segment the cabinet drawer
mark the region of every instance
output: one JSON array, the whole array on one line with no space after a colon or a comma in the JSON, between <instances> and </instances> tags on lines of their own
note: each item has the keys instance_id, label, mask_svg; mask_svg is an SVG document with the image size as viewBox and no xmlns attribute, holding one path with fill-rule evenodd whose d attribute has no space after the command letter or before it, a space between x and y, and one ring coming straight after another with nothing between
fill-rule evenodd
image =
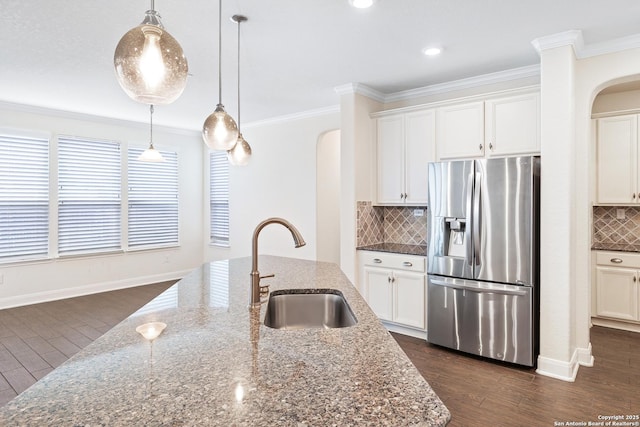
<instances>
[{"instance_id":1,"label":"cabinet drawer","mask_svg":"<svg viewBox=\"0 0 640 427\"><path fill-rule=\"evenodd\" d=\"M369 266L389 268L401 270L420 272L425 272L426 266L426 257L408 255L396 254L381 252L377 252L361 251L361 260L363 264Z\"/></svg>"},{"instance_id":2,"label":"cabinet drawer","mask_svg":"<svg viewBox=\"0 0 640 427\"><path fill-rule=\"evenodd\" d=\"M598 265L618 267L633 268L640 268L640 254L620 252L614 252L596 251L596 262Z\"/></svg>"}]
</instances>

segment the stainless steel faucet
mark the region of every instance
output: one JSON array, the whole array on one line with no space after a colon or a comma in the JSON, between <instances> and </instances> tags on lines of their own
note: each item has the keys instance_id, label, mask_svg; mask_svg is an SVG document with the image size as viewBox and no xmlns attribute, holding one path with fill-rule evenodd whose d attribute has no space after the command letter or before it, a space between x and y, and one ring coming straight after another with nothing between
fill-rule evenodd
<instances>
[{"instance_id":1,"label":"stainless steel faucet","mask_svg":"<svg viewBox=\"0 0 640 427\"><path fill-rule=\"evenodd\" d=\"M306 243L298 230L291 223L284 219L276 217L272 217L265 220L258 224L254 231L252 241L252 261L251 282L251 290L249 307L259 307L261 303L260 299L261 291L260 282L261 278L274 277L273 274L261 276L258 270L258 237L261 230L266 226L273 223L281 224L291 232L296 248L303 247Z\"/></svg>"}]
</instances>

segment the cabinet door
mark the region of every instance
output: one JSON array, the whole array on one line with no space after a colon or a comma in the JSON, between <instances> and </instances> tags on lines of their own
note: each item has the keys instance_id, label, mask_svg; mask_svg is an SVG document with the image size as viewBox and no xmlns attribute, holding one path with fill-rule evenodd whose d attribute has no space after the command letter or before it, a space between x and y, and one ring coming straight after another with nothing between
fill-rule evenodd
<instances>
[{"instance_id":1,"label":"cabinet door","mask_svg":"<svg viewBox=\"0 0 640 427\"><path fill-rule=\"evenodd\" d=\"M637 140L637 115L628 115L598 119L597 127L597 203L633 203L638 201L637 186L637 167L638 163Z\"/></svg>"},{"instance_id":2,"label":"cabinet door","mask_svg":"<svg viewBox=\"0 0 640 427\"><path fill-rule=\"evenodd\" d=\"M427 163L435 160L435 110L429 110L405 114L405 192L406 194L405 203L412 205L427 205L427 182L428 170Z\"/></svg>"},{"instance_id":3,"label":"cabinet door","mask_svg":"<svg viewBox=\"0 0 640 427\"><path fill-rule=\"evenodd\" d=\"M386 117L377 119L377 200L378 203L403 203L404 185L404 119L402 115Z\"/></svg>"},{"instance_id":4,"label":"cabinet door","mask_svg":"<svg viewBox=\"0 0 640 427\"><path fill-rule=\"evenodd\" d=\"M485 143L488 157L495 156L534 154L540 154L539 97L538 93L521 95L490 100L485 102Z\"/></svg>"},{"instance_id":5,"label":"cabinet door","mask_svg":"<svg viewBox=\"0 0 640 427\"><path fill-rule=\"evenodd\" d=\"M639 320L638 315L638 286L636 270L629 269L597 266L596 269L596 315L626 320Z\"/></svg>"},{"instance_id":6,"label":"cabinet door","mask_svg":"<svg viewBox=\"0 0 640 427\"><path fill-rule=\"evenodd\" d=\"M476 102L472 103L442 107L438 108L436 113L437 121L436 130L437 134L436 145L438 159L484 157L484 102Z\"/></svg>"},{"instance_id":7,"label":"cabinet door","mask_svg":"<svg viewBox=\"0 0 640 427\"><path fill-rule=\"evenodd\" d=\"M394 312L393 321L399 323L416 328L425 329L425 304L426 300L425 295L425 291L426 279L424 274L401 271L393 271L394 280L393 284L394 294Z\"/></svg>"},{"instance_id":8,"label":"cabinet door","mask_svg":"<svg viewBox=\"0 0 640 427\"><path fill-rule=\"evenodd\" d=\"M380 319L391 321L393 317L392 304L392 285L390 281L391 273L389 270L377 268L364 267L364 286L366 299L370 307L373 311Z\"/></svg>"}]
</instances>

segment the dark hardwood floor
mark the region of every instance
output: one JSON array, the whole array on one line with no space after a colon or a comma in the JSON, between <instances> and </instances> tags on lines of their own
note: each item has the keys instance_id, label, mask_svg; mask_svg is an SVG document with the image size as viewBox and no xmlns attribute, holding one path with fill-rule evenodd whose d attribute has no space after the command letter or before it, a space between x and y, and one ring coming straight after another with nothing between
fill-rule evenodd
<instances>
[{"instance_id":1,"label":"dark hardwood floor","mask_svg":"<svg viewBox=\"0 0 640 427\"><path fill-rule=\"evenodd\" d=\"M602 421L597 417L609 415L640 416L640 334L593 326L591 330L591 339L595 361L594 367L580 367L575 383L565 382L536 374L534 369L521 368L506 364L484 360L429 344L422 340L397 334L392 335L451 412L453 418L448 426L556 426L573 421L586 423Z\"/></svg>"},{"instance_id":2,"label":"dark hardwood floor","mask_svg":"<svg viewBox=\"0 0 640 427\"><path fill-rule=\"evenodd\" d=\"M450 426L555 426L570 422L597 422L599 415L640 415L640 334L598 327L593 327L591 333L595 364L593 368L581 367L574 384L538 375L532 370L484 360L431 345L422 340L397 334L392 335L449 409L452 415ZM167 282L82 297L4 310L0 310L0 407L4 404L160 293L173 283Z\"/></svg>"},{"instance_id":3,"label":"dark hardwood floor","mask_svg":"<svg viewBox=\"0 0 640 427\"><path fill-rule=\"evenodd\" d=\"M73 355L162 292L176 281L155 284L39 304L0 310L0 406L5 404Z\"/></svg>"}]
</instances>

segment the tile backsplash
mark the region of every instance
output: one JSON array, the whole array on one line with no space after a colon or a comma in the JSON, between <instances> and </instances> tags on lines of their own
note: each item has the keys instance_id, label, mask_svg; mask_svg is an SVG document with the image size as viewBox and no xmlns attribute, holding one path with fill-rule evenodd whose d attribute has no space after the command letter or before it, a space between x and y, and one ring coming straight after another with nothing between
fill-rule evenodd
<instances>
[{"instance_id":1,"label":"tile backsplash","mask_svg":"<svg viewBox=\"0 0 640 427\"><path fill-rule=\"evenodd\" d=\"M374 206L368 201L358 201L357 206L357 246L365 246L380 243L394 243L416 245L426 245L427 229L426 207L397 207L393 206L387 207ZM414 217L414 209L419 209L423 211L423 216Z\"/></svg>"},{"instance_id":2,"label":"tile backsplash","mask_svg":"<svg viewBox=\"0 0 640 427\"><path fill-rule=\"evenodd\" d=\"M598 206L593 206L593 228L592 245L596 248L604 248L619 249L623 250L624 246L640 245L640 207ZM618 209L624 210L625 219L617 219Z\"/></svg>"}]
</instances>

